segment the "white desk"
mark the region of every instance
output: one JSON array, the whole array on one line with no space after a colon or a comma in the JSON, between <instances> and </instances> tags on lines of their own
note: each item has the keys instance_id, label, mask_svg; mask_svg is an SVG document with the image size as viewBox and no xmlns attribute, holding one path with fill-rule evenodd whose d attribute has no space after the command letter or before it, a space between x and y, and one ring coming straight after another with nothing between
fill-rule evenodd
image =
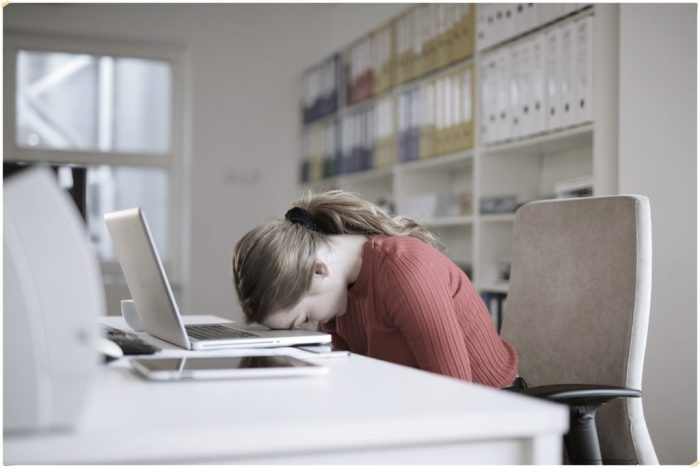
<instances>
[{"instance_id":1,"label":"white desk","mask_svg":"<svg viewBox=\"0 0 700 468\"><path fill-rule=\"evenodd\" d=\"M4 464L115 464L228 463L355 464L370 463L429 464L440 463L557 464L561 462L562 436L568 428L568 410L562 406L356 355L345 358L316 358L331 369L327 376L274 379L183 382L149 382L137 377L124 358L100 368L86 402L79 427L71 432L4 438ZM289 349L292 354L309 358L311 353ZM123 323L122 318L107 318L111 324ZM238 355L241 350L215 354ZM185 351L167 351L163 354L181 354ZM264 353L280 353L275 348Z\"/></svg>"}]
</instances>

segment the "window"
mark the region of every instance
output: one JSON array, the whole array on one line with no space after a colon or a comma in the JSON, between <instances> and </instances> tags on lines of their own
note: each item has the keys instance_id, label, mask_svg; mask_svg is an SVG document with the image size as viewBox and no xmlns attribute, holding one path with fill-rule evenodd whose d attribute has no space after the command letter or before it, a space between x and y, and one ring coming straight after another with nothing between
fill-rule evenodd
<instances>
[{"instance_id":1,"label":"window","mask_svg":"<svg viewBox=\"0 0 700 468\"><path fill-rule=\"evenodd\" d=\"M75 182L85 184L77 193L84 194L84 214L89 234L105 273L112 274L120 272L103 219L106 212L140 205L146 213L153 236L169 277L173 283L182 282L183 234L184 230L183 127L184 115L183 52L175 49L141 44L31 36L9 33L5 39L5 162L54 165L61 185L70 191ZM70 171L61 168L84 167L85 176L74 182Z\"/></svg>"},{"instance_id":2,"label":"window","mask_svg":"<svg viewBox=\"0 0 700 468\"><path fill-rule=\"evenodd\" d=\"M169 150L170 130L171 72L170 65L165 61L57 52L19 50L17 55L16 122L16 145L29 148L111 151L164 154Z\"/></svg>"}]
</instances>

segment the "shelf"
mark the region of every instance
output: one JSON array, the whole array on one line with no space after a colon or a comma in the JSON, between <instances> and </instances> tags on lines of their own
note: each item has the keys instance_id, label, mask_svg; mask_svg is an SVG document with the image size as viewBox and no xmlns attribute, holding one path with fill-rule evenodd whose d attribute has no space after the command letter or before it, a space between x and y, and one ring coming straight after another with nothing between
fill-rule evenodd
<instances>
[{"instance_id":1,"label":"shelf","mask_svg":"<svg viewBox=\"0 0 700 468\"><path fill-rule=\"evenodd\" d=\"M464 226L471 225L474 221L474 216L456 216L454 217L450 217L434 218L421 221L422 224L429 227L441 227Z\"/></svg>"},{"instance_id":2,"label":"shelf","mask_svg":"<svg viewBox=\"0 0 700 468\"><path fill-rule=\"evenodd\" d=\"M479 283L475 284L476 289L480 291L487 292L508 293L509 285L506 281L502 283Z\"/></svg>"},{"instance_id":3,"label":"shelf","mask_svg":"<svg viewBox=\"0 0 700 468\"><path fill-rule=\"evenodd\" d=\"M588 123L580 126L562 130L551 133L505 143L498 143L484 146L481 151L484 156L501 155L530 154L541 154L556 153L565 150L577 147L592 147L593 141L593 124Z\"/></svg>"},{"instance_id":4,"label":"shelf","mask_svg":"<svg viewBox=\"0 0 700 468\"><path fill-rule=\"evenodd\" d=\"M359 102L352 104L347 104L342 106L339 111L340 115L344 115L349 114L366 109L366 108L373 107L376 101L387 95L391 93L387 91L380 92L376 95L372 95L365 99Z\"/></svg>"},{"instance_id":5,"label":"shelf","mask_svg":"<svg viewBox=\"0 0 700 468\"><path fill-rule=\"evenodd\" d=\"M303 123L302 121L302 131L306 131L309 128L315 125L328 123L328 121L334 120L338 115L339 111L337 110L317 118L309 122Z\"/></svg>"},{"instance_id":6,"label":"shelf","mask_svg":"<svg viewBox=\"0 0 700 468\"><path fill-rule=\"evenodd\" d=\"M594 180L594 193L607 193L614 189L614 178L607 179L614 171L617 149L608 129L614 134L617 130L615 97L611 91L618 77L614 73L616 56L601 44L615 43L617 30L614 26L617 14L614 7L587 6L581 9L520 34L445 67L393 86L357 104L340 106L334 118L340 122L346 115L369 108L382 98L395 97L406 91L423 85L465 66L473 66L473 102L474 142L471 148L413 161L395 162L392 167L340 175L316 182L315 186L330 185L358 193L370 200L389 200L400 214L411 216L441 238L449 248L449 255L454 261L471 264L475 289L484 293L508 294L509 282L500 279L512 257L512 240L516 212L480 213L479 208L491 199L498 197L517 197L518 203L554 197L557 184L587 176ZM591 97L596 106L592 116L595 120L518 137L512 137L487 144L480 137L482 65L490 55L592 13L596 17L592 40L598 53L593 70L597 84ZM438 203L430 197L436 194L443 205L445 195L464 195L469 196L471 211L470 216L439 216L433 213L457 213L435 209ZM514 207L493 203L491 209Z\"/></svg>"},{"instance_id":7,"label":"shelf","mask_svg":"<svg viewBox=\"0 0 700 468\"><path fill-rule=\"evenodd\" d=\"M515 219L515 213L505 213L503 214L486 214L480 215L480 220L485 223L498 223L513 222Z\"/></svg>"},{"instance_id":8,"label":"shelf","mask_svg":"<svg viewBox=\"0 0 700 468\"><path fill-rule=\"evenodd\" d=\"M371 182L387 178L391 178L393 174L393 167L395 166L387 167L357 172L335 176L334 180L336 183L343 184L364 183Z\"/></svg>"},{"instance_id":9,"label":"shelf","mask_svg":"<svg viewBox=\"0 0 700 468\"><path fill-rule=\"evenodd\" d=\"M432 157L428 159L403 163L396 165L403 171L416 171L435 168L444 169L450 169L450 168L463 165L464 163L473 159L474 153L472 149L468 149L453 153L449 153L444 155Z\"/></svg>"}]
</instances>

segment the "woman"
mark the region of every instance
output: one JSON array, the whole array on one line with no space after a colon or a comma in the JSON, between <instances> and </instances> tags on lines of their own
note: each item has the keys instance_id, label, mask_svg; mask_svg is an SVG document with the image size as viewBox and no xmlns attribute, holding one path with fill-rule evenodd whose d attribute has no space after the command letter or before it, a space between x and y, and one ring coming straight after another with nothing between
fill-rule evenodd
<instances>
[{"instance_id":1,"label":"woman","mask_svg":"<svg viewBox=\"0 0 700 468\"><path fill-rule=\"evenodd\" d=\"M390 216L374 205L342 190L305 196L287 212L285 219L265 223L248 232L237 244L233 256L233 276L240 303L248 322L257 322L274 329L317 328L331 334L334 346L357 353L497 388L508 387L516 379L517 355L513 348L498 336L485 305L464 272L442 253L439 241L426 229L411 219Z\"/></svg>"}]
</instances>

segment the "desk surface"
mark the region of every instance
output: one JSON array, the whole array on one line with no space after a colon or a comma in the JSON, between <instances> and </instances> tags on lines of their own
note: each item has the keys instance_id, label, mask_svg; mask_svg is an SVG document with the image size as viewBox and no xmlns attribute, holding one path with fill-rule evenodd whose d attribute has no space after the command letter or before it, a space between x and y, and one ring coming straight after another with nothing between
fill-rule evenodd
<instances>
[{"instance_id":1,"label":"desk surface","mask_svg":"<svg viewBox=\"0 0 700 468\"><path fill-rule=\"evenodd\" d=\"M546 447L536 443L523 446L518 461L560 463L561 444L557 442L568 427L568 411L562 406L356 355L345 358L313 358L311 354L294 348L258 350L258 354L290 353L329 366L329 375L309 377L183 382L149 382L137 376L125 358L100 368L87 399L79 427L71 432L4 438L5 463L17 464L74 463L154 463L233 462L256 463L263 461L307 460L302 455L378 451L383 449L432 445L441 446L481 441L547 441ZM251 354L250 350L197 352L212 355L232 355ZM170 350L162 354L185 355L193 352ZM121 318L108 318L111 324L123 323Z\"/></svg>"}]
</instances>

